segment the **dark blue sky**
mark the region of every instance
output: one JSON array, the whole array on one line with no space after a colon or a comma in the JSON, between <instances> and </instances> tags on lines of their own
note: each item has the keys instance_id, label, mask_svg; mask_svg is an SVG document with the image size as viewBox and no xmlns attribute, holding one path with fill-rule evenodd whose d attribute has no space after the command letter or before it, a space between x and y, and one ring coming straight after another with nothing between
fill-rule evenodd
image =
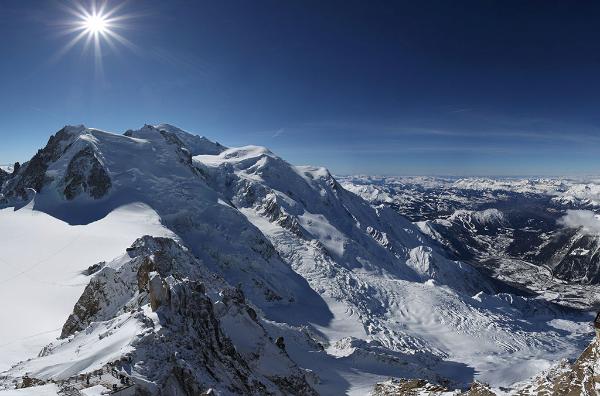
<instances>
[{"instance_id":1,"label":"dark blue sky","mask_svg":"<svg viewBox=\"0 0 600 396\"><path fill-rule=\"evenodd\" d=\"M0 164L29 158L60 126L78 123L117 132L151 123L167 122L230 145L263 144L295 164L327 165L334 173L481 175L600 174L600 3L581 1L292 1L129 1L117 14L129 16L116 31L135 45L134 49L117 43L113 49L102 42L103 54L98 63L92 50L79 43L66 53L60 51L74 35L64 36L62 23L75 20L62 6L74 3L54 1L1 0L0 5ZM109 9L121 2L108 2Z\"/></svg>"}]
</instances>

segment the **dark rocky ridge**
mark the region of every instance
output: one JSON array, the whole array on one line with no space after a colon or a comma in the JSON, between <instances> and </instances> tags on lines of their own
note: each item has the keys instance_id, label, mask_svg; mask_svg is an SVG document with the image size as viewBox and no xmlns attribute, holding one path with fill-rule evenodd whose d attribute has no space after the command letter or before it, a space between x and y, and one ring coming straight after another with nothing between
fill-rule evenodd
<instances>
[{"instance_id":1,"label":"dark rocky ridge","mask_svg":"<svg viewBox=\"0 0 600 396\"><path fill-rule=\"evenodd\" d=\"M149 395L199 395L211 389L228 394L251 395L316 395L302 371L290 359L285 350L275 345L262 326L255 310L248 305L242 291L228 286L223 281L203 269L203 265L173 239L146 236L137 240L127 252L131 259L117 269L106 266L94 275L64 326L61 337L70 339L95 322L111 320L130 311L132 317L148 324L141 337L133 341L135 349L126 356L127 367L135 367L136 373L144 378L144 382L138 382L136 391ZM260 356L255 353L243 355L226 335L219 318L225 316L241 317L254 328L249 334L262 334L258 342L270 346L282 364L291 367L288 375L273 375L261 372ZM149 302L158 315L160 327L156 328L140 309ZM209 295L218 292L218 308ZM51 354L54 348L46 347L43 354Z\"/></svg>"},{"instance_id":2,"label":"dark rocky ridge","mask_svg":"<svg viewBox=\"0 0 600 396\"><path fill-rule=\"evenodd\" d=\"M2 169L0 169L0 187L10 176L10 174Z\"/></svg>"},{"instance_id":3,"label":"dark rocky ridge","mask_svg":"<svg viewBox=\"0 0 600 396\"><path fill-rule=\"evenodd\" d=\"M98 199L107 194L111 186L111 181L110 177L96 156L91 147L86 147L75 155L71 160L67 168L64 178L64 182L65 186L63 192L66 199L71 200L83 193L86 193L94 199Z\"/></svg>"},{"instance_id":4,"label":"dark rocky ridge","mask_svg":"<svg viewBox=\"0 0 600 396\"><path fill-rule=\"evenodd\" d=\"M23 199L27 199L27 189L32 189L39 193L49 180L46 175L49 164L57 160L68 148L72 136L67 126L51 136L46 146L35 154L30 161L26 163L16 172L7 185L3 188L2 193L8 198L19 197Z\"/></svg>"}]
</instances>

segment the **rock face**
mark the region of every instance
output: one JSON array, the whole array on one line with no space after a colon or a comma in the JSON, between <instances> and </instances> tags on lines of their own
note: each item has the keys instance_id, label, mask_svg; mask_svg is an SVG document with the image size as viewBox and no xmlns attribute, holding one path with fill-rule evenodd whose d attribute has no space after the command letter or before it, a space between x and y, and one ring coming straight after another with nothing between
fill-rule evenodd
<instances>
[{"instance_id":1,"label":"rock face","mask_svg":"<svg viewBox=\"0 0 600 396\"><path fill-rule=\"evenodd\" d=\"M285 351L270 339L255 310L248 305L241 290L227 285L223 280L206 270L201 262L173 239L144 237L136 241L124 256L106 265L94 275L63 328L61 341L44 349L42 359L61 353L62 348L86 343L96 327L104 323L110 323L111 332L101 337L119 337L119 323L138 322L140 329L131 342L130 352L123 358L140 391L150 395L199 395L211 389L226 394L251 395L316 395L303 373L289 357ZM143 309L148 303L152 311ZM52 379L61 379L59 374Z\"/></svg>"},{"instance_id":2,"label":"rock face","mask_svg":"<svg viewBox=\"0 0 600 396\"><path fill-rule=\"evenodd\" d=\"M2 169L0 167L0 186L9 178L10 174Z\"/></svg>"},{"instance_id":3,"label":"rock face","mask_svg":"<svg viewBox=\"0 0 600 396\"><path fill-rule=\"evenodd\" d=\"M587 234L580 229L572 228L562 230L553 237L541 250L541 257L551 266L553 275L560 279L570 283L593 284L600 284L600 236Z\"/></svg>"},{"instance_id":4,"label":"rock face","mask_svg":"<svg viewBox=\"0 0 600 396\"><path fill-rule=\"evenodd\" d=\"M182 162L191 165L192 163L192 155L188 149L186 148L184 143L178 138L176 134L162 130L161 129L160 133L168 143L175 145L178 148L177 152Z\"/></svg>"},{"instance_id":5,"label":"rock face","mask_svg":"<svg viewBox=\"0 0 600 396\"><path fill-rule=\"evenodd\" d=\"M372 393L373 396L395 396L409 394L418 394L421 392L430 395L439 395L450 391L442 386L433 384L421 379L390 379L388 381L376 384Z\"/></svg>"},{"instance_id":6,"label":"rock face","mask_svg":"<svg viewBox=\"0 0 600 396\"><path fill-rule=\"evenodd\" d=\"M150 300L150 304L153 311L155 311L162 305L167 305L170 301L170 291L168 286L166 282L162 279L158 273L154 272L150 273L150 278L148 282L148 291Z\"/></svg>"},{"instance_id":7,"label":"rock face","mask_svg":"<svg viewBox=\"0 0 600 396\"><path fill-rule=\"evenodd\" d=\"M106 195L111 186L111 179L93 151L91 147L86 147L77 153L71 160L68 166L65 174L63 183L65 186L63 192L66 199L71 200L83 193L87 193L91 198L98 199Z\"/></svg>"},{"instance_id":8,"label":"rock face","mask_svg":"<svg viewBox=\"0 0 600 396\"><path fill-rule=\"evenodd\" d=\"M75 306L73 311L63 326L60 337L65 338L84 328L87 323L100 311L100 298L105 297L103 293L103 285L99 279L100 278L93 278L86 288Z\"/></svg>"},{"instance_id":9,"label":"rock face","mask_svg":"<svg viewBox=\"0 0 600 396\"><path fill-rule=\"evenodd\" d=\"M590 395L597 395L599 391L600 377L600 352L598 342L596 338L572 365L566 359L539 375L515 393L520 396L531 395L565 395L569 396Z\"/></svg>"},{"instance_id":10,"label":"rock face","mask_svg":"<svg viewBox=\"0 0 600 396\"><path fill-rule=\"evenodd\" d=\"M496 394L490 390L489 386L476 382L472 383L468 390L463 392L451 390L444 386L434 384L422 379L390 379L390 380L376 384L372 392L372 396L400 396L417 395L440 396L496 396Z\"/></svg>"},{"instance_id":11,"label":"rock face","mask_svg":"<svg viewBox=\"0 0 600 396\"><path fill-rule=\"evenodd\" d=\"M37 152L31 160L23 165L10 182L4 189L4 195L9 198L13 197L28 198L27 189L32 189L37 192L41 191L43 187L49 180L46 175L50 163L57 160L65 151L68 148L71 141L72 135L69 129L65 127L52 136L45 147Z\"/></svg>"},{"instance_id":12,"label":"rock face","mask_svg":"<svg viewBox=\"0 0 600 396\"><path fill-rule=\"evenodd\" d=\"M212 281L225 288L225 281L216 279L206 271L191 254L174 240L167 238L158 238L146 236L139 239L129 248L124 258L128 260L126 264L118 267L107 265L103 265L101 270L95 273L76 304L72 313L67 320L61 332L61 338L65 338L86 328L91 322L107 320L118 314L125 304L138 296L141 300L135 304L149 303L152 294L155 299L156 308L166 301L165 278L175 273L184 274L200 280Z\"/></svg>"},{"instance_id":13,"label":"rock face","mask_svg":"<svg viewBox=\"0 0 600 396\"><path fill-rule=\"evenodd\" d=\"M39 193L56 179L60 191L67 200L72 200L81 194L86 193L94 199L98 199L106 195L110 189L112 184L109 174L97 156L92 143L78 137L87 130L82 126L66 126L51 137L46 146L40 150L27 162L22 165L16 163L12 174L0 173L0 191L7 200L18 198L23 199L30 197L29 189ZM57 161L70 158L64 173L50 172L51 168ZM67 154L70 148L75 154Z\"/></svg>"},{"instance_id":14,"label":"rock face","mask_svg":"<svg viewBox=\"0 0 600 396\"><path fill-rule=\"evenodd\" d=\"M70 148L74 146L78 136L86 129L82 126L66 126L50 138L46 146L35 154L31 160L21 165L17 162L13 169L13 173L9 175L0 175L0 191L7 201L17 199L25 200L31 197L31 192L39 193L56 179L62 192L67 200L71 200L80 194L86 192L93 198L97 199L105 195L111 187L111 181L106 171L96 156L92 147L87 143L82 143L73 148L82 147L70 160L64 174L58 174L50 171L53 164L65 157Z\"/></svg>"}]
</instances>

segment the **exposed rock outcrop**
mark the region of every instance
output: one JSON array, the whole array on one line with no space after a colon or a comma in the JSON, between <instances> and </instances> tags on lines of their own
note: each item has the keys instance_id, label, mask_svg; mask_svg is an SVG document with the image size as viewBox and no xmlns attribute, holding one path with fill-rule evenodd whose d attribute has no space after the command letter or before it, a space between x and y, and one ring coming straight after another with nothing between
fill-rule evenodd
<instances>
[{"instance_id":1,"label":"exposed rock outcrop","mask_svg":"<svg viewBox=\"0 0 600 396\"><path fill-rule=\"evenodd\" d=\"M70 127L65 127L50 138L46 146L35 154L30 161L26 163L13 173L14 177L10 181L3 189L3 193L7 198L18 197L26 200L28 196L27 189L29 188L39 192L50 179L45 175L50 163L57 160L66 150L70 146L72 135Z\"/></svg>"},{"instance_id":2,"label":"exposed rock outcrop","mask_svg":"<svg viewBox=\"0 0 600 396\"><path fill-rule=\"evenodd\" d=\"M138 380L136 386L148 395L199 395L211 389L226 394L253 395L316 395L301 369L297 367L284 350L270 339L255 310L249 306L241 289L228 286L224 281L204 268L202 263L173 239L146 237L137 240L123 257L103 266L92 278L63 328L61 341L44 349L43 355L48 356L59 352L64 345L83 343L96 327L108 322L111 330L100 337L109 337L119 333L119 327L132 320L138 322L142 330L131 341L131 351L124 357L126 369ZM154 312L156 317L148 316L148 312Z\"/></svg>"},{"instance_id":3,"label":"exposed rock outcrop","mask_svg":"<svg viewBox=\"0 0 600 396\"><path fill-rule=\"evenodd\" d=\"M152 272L149 279L148 284L150 303L152 310L155 311L162 305L167 305L170 301L170 292L169 288L167 284L161 277L158 273Z\"/></svg>"},{"instance_id":4,"label":"exposed rock outcrop","mask_svg":"<svg viewBox=\"0 0 600 396\"><path fill-rule=\"evenodd\" d=\"M530 383L518 390L515 394L520 396L531 395L563 395L568 396L591 395L597 395L600 391L600 352L597 338L585 350L576 361L571 364L565 360L543 373L534 378Z\"/></svg>"},{"instance_id":5,"label":"exposed rock outcrop","mask_svg":"<svg viewBox=\"0 0 600 396\"><path fill-rule=\"evenodd\" d=\"M391 379L387 381L376 384L371 396L402 396L417 395L440 396L497 396L490 389L488 385L477 382L472 383L468 390L462 392L459 390L453 390L444 385L434 384L422 379Z\"/></svg>"},{"instance_id":6,"label":"exposed rock outcrop","mask_svg":"<svg viewBox=\"0 0 600 396\"><path fill-rule=\"evenodd\" d=\"M65 173L63 182L64 188L63 193L66 199L71 200L83 193L87 193L91 198L98 199L106 195L112 185L110 177L97 157L92 148L88 146L74 155L69 164Z\"/></svg>"},{"instance_id":7,"label":"exposed rock outcrop","mask_svg":"<svg viewBox=\"0 0 600 396\"><path fill-rule=\"evenodd\" d=\"M136 297L140 299L134 303L138 305L149 302L150 282L153 277L158 276L161 281L173 273L182 273L193 279L211 281L218 285L224 283L202 269L195 258L184 248L175 241L168 238L157 238L146 236L135 241L133 245L128 249L125 257L130 259L125 264L118 267L102 264L102 269L96 272L75 305L73 312L69 317L63 327L61 334L62 339L84 329L92 322L107 320L127 308L127 304ZM158 298L158 292L155 285L154 295Z\"/></svg>"},{"instance_id":8,"label":"exposed rock outcrop","mask_svg":"<svg viewBox=\"0 0 600 396\"><path fill-rule=\"evenodd\" d=\"M7 180L10 175L9 173L0 168L0 187L1 187L3 183Z\"/></svg>"}]
</instances>

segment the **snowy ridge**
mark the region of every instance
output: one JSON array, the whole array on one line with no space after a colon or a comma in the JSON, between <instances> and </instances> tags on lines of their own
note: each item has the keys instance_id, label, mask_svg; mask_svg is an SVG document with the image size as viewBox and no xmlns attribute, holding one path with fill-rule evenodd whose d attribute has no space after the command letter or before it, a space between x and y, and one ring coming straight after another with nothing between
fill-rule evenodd
<instances>
[{"instance_id":1,"label":"snowy ridge","mask_svg":"<svg viewBox=\"0 0 600 396\"><path fill-rule=\"evenodd\" d=\"M271 341L254 312L246 303L242 292L227 285L223 280L214 277L187 251L171 239L145 237L136 241L125 255L105 265L92 279L76 305L75 312L65 324L60 340L45 347L37 358L17 365L8 372L7 377L18 381L26 375L40 382L51 380L62 384L82 372L95 373L99 370L108 371L114 361L119 361L118 369L134 380L138 388L152 394L197 394L212 389L218 392L241 394L314 394L303 373L289 358L285 352ZM99 376L94 376L93 382L105 384Z\"/></svg>"},{"instance_id":2,"label":"snowy ridge","mask_svg":"<svg viewBox=\"0 0 600 396\"><path fill-rule=\"evenodd\" d=\"M117 209L101 220L85 225L73 226L41 212L33 210L30 204L16 211L10 208L0 210L0 249L2 253L0 260L0 300L13 301L17 295L19 304L7 304L3 306L3 314L15 320L6 321L0 328L0 337L4 340L0 346L0 370L4 371L19 361L37 355L43 346L59 336L63 325L89 280L84 273L93 263L111 260L122 253L140 234L170 237L175 235L160 224L160 218L149 206L141 204L130 204Z\"/></svg>"}]
</instances>

